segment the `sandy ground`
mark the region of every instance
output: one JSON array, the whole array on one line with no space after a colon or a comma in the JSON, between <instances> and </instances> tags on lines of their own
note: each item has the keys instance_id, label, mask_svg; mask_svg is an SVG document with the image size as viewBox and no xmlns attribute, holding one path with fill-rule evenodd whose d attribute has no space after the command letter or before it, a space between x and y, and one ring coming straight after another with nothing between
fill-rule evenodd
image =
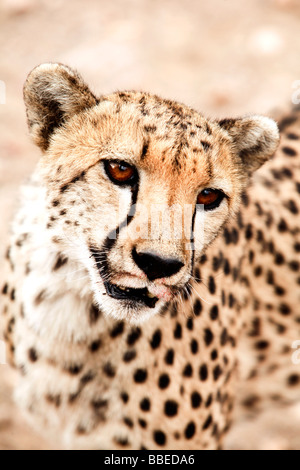
<instances>
[{"instance_id":1,"label":"sandy ground","mask_svg":"<svg viewBox=\"0 0 300 470\"><path fill-rule=\"evenodd\" d=\"M0 79L6 86L6 104L0 104L0 256L4 250L9 223L16 204L18 185L30 172L40 155L28 139L22 95L22 86L28 72L39 63L50 61L66 63L79 69L94 91L99 94L119 89L143 89L185 102L211 116L222 117L252 112L267 113L290 103L295 81L300 79L300 0L211 0L207 2L196 0L85 0L0 0ZM300 412L298 408L288 411L267 414L247 426L242 425L234 429L228 442L228 448L300 448L299 429L290 424ZM46 448L50 445L44 442L27 427L12 401L11 392L15 377L6 365L0 365L0 449L23 449Z\"/></svg>"}]
</instances>

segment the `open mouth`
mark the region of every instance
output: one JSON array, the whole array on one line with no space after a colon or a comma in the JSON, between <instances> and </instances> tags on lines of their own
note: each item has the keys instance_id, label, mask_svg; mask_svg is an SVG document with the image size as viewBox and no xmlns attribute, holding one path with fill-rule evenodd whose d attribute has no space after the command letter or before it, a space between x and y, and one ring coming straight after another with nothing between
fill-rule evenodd
<instances>
[{"instance_id":1,"label":"open mouth","mask_svg":"<svg viewBox=\"0 0 300 470\"><path fill-rule=\"evenodd\" d=\"M138 289L118 286L109 282L105 281L104 284L107 294L111 297L117 300L122 300L136 302L143 304L150 308L154 308L158 299L158 298L154 296L149 292L147 288Z\"/></svg>"},{"instance_id":2,"label":"open mouth","mask_svg":"<svg viewBox=\"0 0 300 470\"><path fill-rule=\"evenodd\" d=\"M106 291L107 295L117 300L121 300L133 303L138 303L146 306L150 308L154 308L156 304L159 299L155 296L149 292L148 288L132 288L120 286L117 285L104 280L105 276L105 268L107 268L107 263L105 257L95 248L91 247L91 254L94 258L101 277L103 281Z\"/></svg>"}]
</instances>

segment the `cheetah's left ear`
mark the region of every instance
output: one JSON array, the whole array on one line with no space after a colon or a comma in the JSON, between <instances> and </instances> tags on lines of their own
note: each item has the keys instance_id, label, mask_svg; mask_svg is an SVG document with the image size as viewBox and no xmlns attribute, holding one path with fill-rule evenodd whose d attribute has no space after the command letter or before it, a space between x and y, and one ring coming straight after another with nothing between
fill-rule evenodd
<instances>
[{"instance_id":1,"label":"cheetah's left ear","mask_svg":"<svg viewBox=\"0 0 300 470\"><path fill-rule=\"evenodd\" d=\"M264 116L257 115L236 119L226 119L219 121L219 125L226 130L233 140L234 147L238 155L242 162L243 166L248 173L251 173L256 170L272 156L277 148L280 140L279 132L276 122L269 118Z\"/></svg>"}]
</instances>

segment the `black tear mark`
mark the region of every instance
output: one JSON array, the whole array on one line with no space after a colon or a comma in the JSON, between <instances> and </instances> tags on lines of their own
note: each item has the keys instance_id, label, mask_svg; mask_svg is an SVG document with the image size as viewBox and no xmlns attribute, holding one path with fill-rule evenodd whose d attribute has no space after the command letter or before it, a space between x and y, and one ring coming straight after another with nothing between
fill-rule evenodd
<instances>
[{"instance_id":1,"label":"black tear mark","mask_svg":"<svg viewBox=\"0 0 300 470\"><path fill-rule=\"evenodd\" d=\"M139 186L138 181L137 184L131 188L131 204L129 212L125 220L115 229L111 231L105 241L100 250L96 247L90 246L91 252L94 258L98 269L103 280L109 273L108 254L115 244L121 231L124 227L128 226L132 220L135 214L135 206L137 201Z\"/></svg>"},{"instance_id":2,"label":"black tear mark","mask_svg":"<svg viewBox=\"0 0 300 470\"><path fill-rule=\"evenodd\" d=\"M141 155L141 160L144 160L146 157L148 152L149 146L149 141L145 141L145 143L144 143Z\"/></svg>"}]
</instances>

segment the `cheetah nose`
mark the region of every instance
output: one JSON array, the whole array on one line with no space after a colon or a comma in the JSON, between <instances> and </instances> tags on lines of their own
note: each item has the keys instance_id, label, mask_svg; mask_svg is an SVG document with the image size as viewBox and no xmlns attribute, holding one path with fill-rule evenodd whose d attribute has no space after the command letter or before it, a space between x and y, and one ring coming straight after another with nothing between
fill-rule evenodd
<instances>
[{"instance_id":1,"label":"cheetah nose","mask_svg":"<svg viewBox=\"0 0 300 470\"><path fill-rule=\"evenodd\" d=\"M135 247L132 251L132 255L134 260L137 265L147 276L150 281L160 278L169 277L177 273L185 265L181 261L175 258L169 258L163 257L153 252L144 252L138 253Z\"/></svg>"}]
</instances>

